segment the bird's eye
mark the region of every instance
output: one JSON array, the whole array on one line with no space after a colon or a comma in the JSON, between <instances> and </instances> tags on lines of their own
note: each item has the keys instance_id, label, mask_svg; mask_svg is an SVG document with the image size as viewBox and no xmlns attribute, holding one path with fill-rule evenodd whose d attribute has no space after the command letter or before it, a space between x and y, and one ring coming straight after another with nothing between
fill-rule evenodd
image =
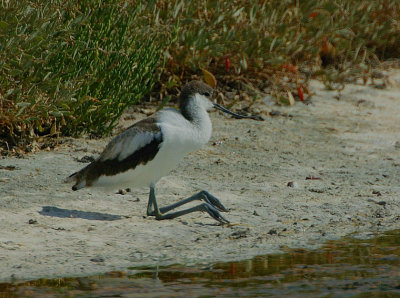
<instances>
[{"instance_id":1,"label":"bird's eye","mask_svg":"<svg viewBox=\"0 0 400 298\"><path fill-rule=\"evenodd\" d=\"M208 92L204 92L203 95L207 97L211 96L210 95L210 93Z\"/></svg>"}]
</instances>

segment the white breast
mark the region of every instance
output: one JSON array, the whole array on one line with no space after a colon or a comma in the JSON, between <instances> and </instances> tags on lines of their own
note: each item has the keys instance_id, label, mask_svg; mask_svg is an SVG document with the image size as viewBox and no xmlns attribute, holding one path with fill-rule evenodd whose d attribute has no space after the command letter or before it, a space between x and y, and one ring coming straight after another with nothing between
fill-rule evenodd
<instances>
[{"instance_id":1,"label":"white breast","mask_svg":"<svg viewBox=\"0 0 400 298\"><path fill-rule=\"evenodd\" d=\"M212 126L208 113L204 110L198 112L200 117L196 117L196 121L191 122L185 119L179 112L174 109L165 109L157 114L158 124L161 130L163 138L160 148L154 159L143 165L138 165L135 169L126 171L126 172L112 176L102 176L95 184L96 186L116 189L119 188L149 186L168 174L173 169L176 167L183 157L189 153L201 148L211 138Z\"/></svg>"}]
</instances>

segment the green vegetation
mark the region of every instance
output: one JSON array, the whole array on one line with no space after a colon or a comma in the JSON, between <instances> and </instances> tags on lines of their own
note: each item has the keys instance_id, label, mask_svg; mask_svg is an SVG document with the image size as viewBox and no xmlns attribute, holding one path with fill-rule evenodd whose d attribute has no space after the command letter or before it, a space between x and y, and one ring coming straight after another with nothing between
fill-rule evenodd
<instances>
[{"instance_id":1,"label":"green vegetation","mask_svg":"<svg viewBox=\"0 0 400 298\"><path fill-rule=\"evenodd\" d=\"M371 70L381 59L400 58L400 2L391 0L316 0L222 1L208 0L134 1L116 0L106 1L92 0L74 1L48 0L2 1L0 12L0 142L11 147L39 135L78 135L84 132L102 135L110 132L118 118L127 107L135 103L151 91L163 94L171 93L193 74L200 74L200 68L206 68L215 75L220 83L238 87L237 82L245 82L258 90L271 93L278 98L290 90L295 96L301 86L307 91L307 80L311 77L322 78L328 87L334 88L350 78L361 77L367 80Z\"/></svg>"},{"instance_id":2,"label":"green vegetation","mask_svg":"<svg viewBox=\"0 0 400 298\"><path fill-rule=\"evenodd\" d=\"M159 1L151 7L156 16L155 24L173 25L179 22L180 33L176 42L170 48L171 59L167 63L165 82L178 81L193 73L198 73L199 68L206 68L217 76L219 82L229 82L240 80L249 81L262 90L266 88L277 95L282 91L298 89L296 85L306 84L307 78L311 76L319 76L329 85L335 82L339 83L350 76L361 76L368 75L371 66L377 64L380 60L400 56L400 2L391 0L315 0L223 1L174 0L172 1ZM325 67L321 69L321 57ZM229 70L226 63L230 64Z\"/></svg>"},{"instance_id":3,"label":"green vegetation","mask_svg":"<svg viewBox=\"0 0 400 298\"><path fill-rule=\"evenodd\" d=\"M74 135L84 132L90 132L99 135L110 132L115 122L127 106L135 103L150 91L157 78L156 71L160 63L162 50L167 46L167 38L147 27L142 27L138 13L138 7L121 1L100 1L96 0L74 1L23 1L3 2L3 7L0 11L1 26L0 45L0 91L1 97L0 136L6 140L8 146L16 145L21 140L26 140L35 135L55 135L59 133Z\"/></svg>"}]
</instances>

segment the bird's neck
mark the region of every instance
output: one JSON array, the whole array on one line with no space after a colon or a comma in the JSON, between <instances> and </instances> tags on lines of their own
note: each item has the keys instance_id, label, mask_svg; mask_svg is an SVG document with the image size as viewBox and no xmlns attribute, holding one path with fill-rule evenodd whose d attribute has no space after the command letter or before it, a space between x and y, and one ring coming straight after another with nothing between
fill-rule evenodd
<instances>
[{"instance_id":1,"label":"bird's neck","mask_svg":"<svg viewBox=\"0 0 400 298\"><path fill-rule=\"evenodd\" d=\"M195 94L197 95L192 95L193 97L189 100L182 100L180 104L180 111L181 113L186 119L194 124L199 123L203 121L208 119L209 121L209 117L206 108L202 102L203 101L199 98L195 98L202 95Z\"/></svg>"},{"instance_id":2,"label":"bird's neck","mask_svg":"<svg viewBox=\"0 0 400 298\"><path fill-rule=\"evenodd\" d=\"M182 116L192 124L195 132L198 134L199 142L204 143L208 141L211 136L212 128L212 124L209 116L207 111L207 107L203 104L205 103L200 99L198 100L194 99L194 100L185 101L180 105L180 109Z\"/></svg>"}]
</instances>

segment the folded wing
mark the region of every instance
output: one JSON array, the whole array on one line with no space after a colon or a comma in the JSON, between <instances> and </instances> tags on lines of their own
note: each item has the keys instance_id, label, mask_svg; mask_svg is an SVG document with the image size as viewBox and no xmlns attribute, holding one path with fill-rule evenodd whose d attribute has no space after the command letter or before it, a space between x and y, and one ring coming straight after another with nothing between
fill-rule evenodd
<instances>
[{"instance_id":1,"label":"folded wing","mask_svg":"<svg viewBox=\"0 0 400 298\"><path fill-rule=\"evenodd\" d=\"M98 158L84 168L68 177L66 181L76 181L72 189L77 190L86 186L90 186L102 176L110 176L118 174L134 168L141 164L145 164L154 159L159 149L163 139L162 133L159 126L157 125L156 118L150 117L136 123L114 138L106 147Z\"/></svg>"}]
</instances>

